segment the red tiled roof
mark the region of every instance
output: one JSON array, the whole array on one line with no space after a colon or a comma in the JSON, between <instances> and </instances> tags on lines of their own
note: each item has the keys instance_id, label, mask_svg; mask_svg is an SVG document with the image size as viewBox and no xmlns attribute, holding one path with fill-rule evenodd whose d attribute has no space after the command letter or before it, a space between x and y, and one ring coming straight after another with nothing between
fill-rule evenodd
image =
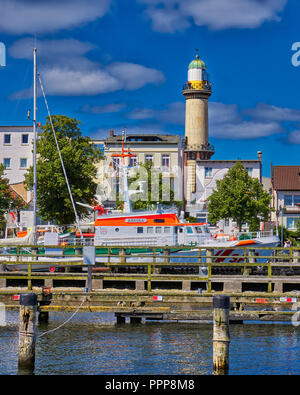
<instances>
[{"instance_id":1,"label":"red tiled roof","mask_svg":"<svg viewBox=\"0 0 300 395\"><path fill-rule=\"evenodd\" d=\"M300 192L300 166L273 166L272 169L272 180L273 186L275 190L299 190Z\"/></svg>"}]
</instances>

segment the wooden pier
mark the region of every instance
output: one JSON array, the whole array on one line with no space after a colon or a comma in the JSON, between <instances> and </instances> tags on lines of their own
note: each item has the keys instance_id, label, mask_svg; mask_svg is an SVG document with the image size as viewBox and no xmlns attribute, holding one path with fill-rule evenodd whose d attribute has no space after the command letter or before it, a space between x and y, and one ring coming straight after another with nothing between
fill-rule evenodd
<instances>
[{"instance_id":1,"label":"wooden pier","mask_svg":"<svg viewBox=\"0 0 300 395\"><path fill-rule=\"evenodd\" d=\"M0 254L2 258L1 264L7 268L14 267L14 271L1 271L0 276L0 301L8 309L19 308L18 294L35 293L38 297L38 310L39 314L57 311L74 311L80 306L79 312L110 312L115 314L118 323L125 323L127 318L132 323L138 323L143 320L212 321L212 300L215 295L222 294L230 296L230 322L242 323L249 320L272 321L290 321L297 311L300 294L300 257L298 248L272 248L274 254L264 257L266 262L256 262L258 249L238 247L239 255L235 255L231 262L221 261L214 248L207 249L191 247L196 253L191 263L191 255L186 255L187 259L176 263L172 262L172 253L169 248L163 247L156 248L140 247L141 253L136 247L135 254L128 253L127 249L116 247L97 248L96 257L106 258L106 263L95 263L90 271L84 263L82 246L76 246L78 262L68 260L67 247L62 247L57 255L66 259L60 262L48 260L47 264L51 270L36 272L31 268L46 264L39 258L48 256L53 258L53 254L48 255L43 251L44 247L38 247L39 252L29 253L28 247L16 246L14 255ZM18 270L18 265L28 264L26 270ZM51 247L57 250L57 246L47 246L47 252ZM148 258L144 261L139 261L141 257Z\"/></svg>"}]
</instances>

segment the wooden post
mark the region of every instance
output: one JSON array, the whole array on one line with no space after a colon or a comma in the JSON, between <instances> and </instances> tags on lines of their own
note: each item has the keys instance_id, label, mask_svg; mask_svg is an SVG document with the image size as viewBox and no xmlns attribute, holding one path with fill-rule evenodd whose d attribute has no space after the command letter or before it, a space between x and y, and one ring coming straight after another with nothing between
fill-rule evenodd
<instances>
[{"instance_id":1,"label":"wooden post","mask_svg":"<svg viewBox=\"0 0 300 395\"><path fill-rule=\"evenodd\" d=\"M117 314L116 316L117 320L117 324L120 325L125 324L126 322L126 318L122 316Z\"/></svg>"},{"instance_id":2,"label":"wooden post","mask_svg":"<svg viewBox=\"0 0 300 395\"><path fill-rule=\"evenodd\" d=\"M27 294L20 294L20 313L19 336L19 347L18 364L19 368L34 369L35 359L36 328L36 322L37 300L37 295L32 293Z\"/></svg>"},{"instance_id":3,"label":"wooden post","mask_svg":"<svg viewBox=\"0 0 300 395\"><path fill-rule=\"evenodd\" d=\"M229 328L229 318L230 300L229 296L223 295L217 295L213 297L213 374L226 374L228 370L229 366L229 345L230 341Z\"/></svg>"}]
</instances>

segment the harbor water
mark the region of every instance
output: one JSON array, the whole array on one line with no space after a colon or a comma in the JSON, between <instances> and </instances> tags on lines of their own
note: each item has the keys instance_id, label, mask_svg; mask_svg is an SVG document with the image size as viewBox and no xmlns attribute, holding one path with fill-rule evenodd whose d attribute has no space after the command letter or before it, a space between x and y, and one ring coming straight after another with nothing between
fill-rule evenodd
<instances>
[{"instance_id":1,"label":"harbor water","mask_svg":"<svg viewBox=\"0 0 300 395\"><path fill-rule=\"evenodd\" d=\"M212 375L212 323L158 322L145 322L135 325L128 323L118 326L112 313L78 313L65 325L38 338L36 346L36 358L34 374L39 375ZM230 364L229 375L261 375L300 374L300 328L288 323L249 323L230 325ZM0 326L0 375L15 375L19 373L17 364L18 354L18 343L19 315L18 311L7 311L4 325ZM58 327L68 319L72 313L50 313L49 323L36 326L39 334Z\"/></svg>"}]
</instances>

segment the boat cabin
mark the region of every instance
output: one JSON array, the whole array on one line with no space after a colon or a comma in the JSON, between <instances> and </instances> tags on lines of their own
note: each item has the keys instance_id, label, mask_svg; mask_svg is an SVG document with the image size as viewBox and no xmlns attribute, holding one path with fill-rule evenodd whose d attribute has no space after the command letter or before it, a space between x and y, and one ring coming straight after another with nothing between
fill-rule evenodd
<instances>
[{"instance_id":1,"label":"boat cabin","mask_svg":"<svg viewBox=\"0 0 300 395\"><path fill-rule=\"evenodd\" d=\"M176 214L172 213L156 214L138 215L132 215L109 217L102 216L95 221L95 237L94 241L95 245L125 245L158 246L193 245L196 245L212 238L210 233L206 224L200 223L180 223Z\"/></svg>"}]
</instances>

